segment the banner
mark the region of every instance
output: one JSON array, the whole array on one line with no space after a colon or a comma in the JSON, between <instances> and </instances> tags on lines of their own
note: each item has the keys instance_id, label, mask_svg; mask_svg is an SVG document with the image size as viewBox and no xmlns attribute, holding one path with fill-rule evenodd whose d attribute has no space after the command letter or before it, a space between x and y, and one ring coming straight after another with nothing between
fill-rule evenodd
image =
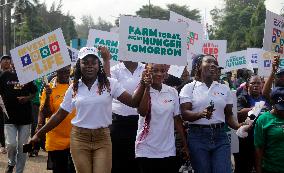
<instances>
[{"instance_id":1,"label":"banner","mask_svg":"<svg viewBox=\"0 0 284 173\"><path fill-rule=\"evenodd\" d=\"M175 65L187 65L186 36L186 24L182 23L177 23L166 21L154 19L149 19L137 17L127 16L120 16L119 43L119 56L121 60L139 62L153 63Z\"/></svg>"},{"instance_id":2,"label":"banner","mask_svg":"<svg viewBox=\"0 0 284 173\"><path fill-rule=\"evenodd\" d=\"M191 69L192 60L192 56L201 53L202 43L203 32L203 28L202 24L187 18L174 12L170 11L170 19L169 21L180 23L185 23L187 27L186 36L186 40L187 54L188 64Z\"/></svg>"},{"instance_id":3,"label":"banner","mask_svg":"<svg viewBox=\"0 0 284 173\"><path fill-rule=\"evenodd\" d=\"M272 63L273 57L277 55L276 53L270 52L263 50L262 49L261 56L259 58L258 67L259 65L258 71L258 75L261 76L265 77L269 77L270 74L272 69ZM280 55L280 59L279 68L280 68L284 69L284 55Z\"/></svg>"},{"instance_id":4,"label":"banner","mask_svg":"<svg viewBox=\"0 0 284 173\"><path fill-rule=\"evenodd\" d=\"M218 62L219 66L224 67L225 69L226 61L225 61L227 46L227 40L203 40L202 45L202 53L205 54L209 54L214 55Z\"/></svg>"},{"instance_id":5,"label":"banner","mask_svg":"<svg viewBox=\"0 0 284 173\"><path fill-rule=\"evenodd\" d=\"M10 51L15 67L19 81L22 85L41 77L45 75L55 71L61 68L71 64L71 62L67 47L61 29L56 29L55 31L45 34L45 35L18 47L15 48Z\"/></svg>"},{"instance_id":6,"label":"banner","mask_svg":"<svg viewBox=\"0 0 284 173\"><path fill-rule=\"evenodd\" d=\"M250 69L255 68L259 68L259 59L262 55L264 51L263 49L257 48L247 48L247 49L246 59L248 60L248 64L250 68Z\"/></svg>"},{"instance_id":7,"label":"banner","mask_svg":"<svg viewBox=\"0 0 284 173\"><path fill-rule=\"evenodd\" d=\"M284 17L281 16L271 12L267 10L266 13L266 17L264 34L263 45L263 49L267 51L270 51L275 52L280 54L284 54L283 50L284 46Z\"/></svg>"},{"instance_id":8,"label":"banner","mask_svg":"<svg viewBox=\"0 0 284 173\"><path fill-rule=\"evenodd\" d=\"M71 60L71 64L73 67L76 63L78 58L78 53L80 52L76 49L71 47L68 47L69 56L70 56Z\"/></svg>"},{"instance_id":9,"label":"banner","mask_svg":"<svg viewBox=\"0 0 284 173\"><path fill-rule=\"evenodd\" d=\"M246 50L242 50L244 51L240 51L229 53L226 55L225 60L226 64L225 62L224 72L226 72L230 71L244 68L248 68L248 69L252 70L248 64L248 60L246 58Z\"/></svg>"}]
</instances>

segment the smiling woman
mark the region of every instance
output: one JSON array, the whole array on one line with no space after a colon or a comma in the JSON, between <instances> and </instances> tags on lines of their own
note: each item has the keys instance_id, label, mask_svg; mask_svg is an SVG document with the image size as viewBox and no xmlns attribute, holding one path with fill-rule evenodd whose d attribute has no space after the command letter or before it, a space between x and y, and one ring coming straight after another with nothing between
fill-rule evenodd
<instances>
[{"instance_id":1,"label":"smiling woman","mask_svg":"<svg viewBox=\"0 0 284 173\"><path fill-rule=\"evenodd\" d=\"M137 88L138 92L133 96L127 93L123 87L114 79L108 78L99 59L97 49L93 47L83 47L79 52L75 72L73 84L68 89L65 94L64 99L60 106L59 110L51 117L47 124L34 135L31 141L32 144L37 141L47 132L54 128L71 112L76 108L76 114L71 122L73 126L71 131L70 148L73 161L77 172L80 173L110 173L112 165L112 152L111 147L112 145L108 126L112 123L112 100L115 98L124 104L133 107L137 107L141 99L145 85L141 85ZM105 47L99 49L103 59L109 63L110 55Z\"/></svg>"}]
</instances>

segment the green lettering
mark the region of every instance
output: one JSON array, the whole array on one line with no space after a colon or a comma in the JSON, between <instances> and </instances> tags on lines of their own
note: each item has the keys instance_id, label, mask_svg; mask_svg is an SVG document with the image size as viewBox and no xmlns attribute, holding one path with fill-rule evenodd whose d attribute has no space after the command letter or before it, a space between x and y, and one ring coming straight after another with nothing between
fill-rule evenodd
<instances>
[{"instance_id":1,"label":"green lettering","mask_svg":"<svg viewBox=\"0 0 284 173\"><path fill-rule=\"evenodd\" d=\"M142 31L142 35L144 36L148 36L148 28L143 28Z\"/></svg>"},{"instance_id":2,"label":"green lettering","mask_svg":"<svg viewBox=\"0 0 284 173\"><path fill-rule=\"evenodd\" d=\"M147 53L151 53L149 54L153 53L154 49L152 46L148 46L147 49Z\"/></svg>"},{"instance_id":3,"label":"green lettering","mask_svg":"<svg viewBox=\"0 0 284 173\"><path fill-rule=\"evenodd\" d=\"M132 45L131 48L132 52L137 52L138 50L138 46L136 45Z\"/></svg>"},{"instance_id":4,"label":"green lettering","mask_svg":"<svg viewBox=\"0 0 284 173\"><path fill-rule=\"evenodd\" d=\"M112 47L118 47L118 41L112 41L111 44Z\"/></svg>"},{"instance_id":5,"label":"green lettering","mask_svg":"<svg viewBox=\"0 0 284 173\"><path fill-rule=\"evenodd\" d=\"M169 48L167 50L167 55L172 55L173 53L173 49Z\"/></svg>"},{"instance_id":6,"label":"green lettering","mask_svg":"<svg viewBox=\"0 0 284 173\"><path fill-rule=\"evenodd\" d=\"M157 37L157 32L158 34L157 29L154 30L150 29L149 32L149 36L156 37Z\"/></svg>"},{"instance_id":7,"label":"green lettering","mask_svg":"<svg viewBox=\"0 0 284 173\"><path fill-rule=\"evenodd\" d=\"M137 35L141 35L141 32L139 28L137 27L135 30L134 34Z\"/></svg>"},{"instance_id":8,"label":"green lettering","mask_svg":"<svg viewBox=\"0 0 284 173\"><path fill-rule=\"evenodd\" d=\"M181 49L174 49L174 56L178 56L176 55L181 56Z\"/></svg>"},{"instance_id":9,"label":"green lettering","mask_svg":"<svg viewBox=\"0 0 284 173\"><path fill-rule=\"evenodd\" d=\"M166 49L165 48L161 48L161 55L166 55Z\"/></svg>"},{"instance_id":10,"label":"green lettering","mask_svg":"<svg viewBox=\"0 0 284 173\"><path fill-rule=\"evenodd\" d=\"M106 40L106 46L111 46L111 41L110 40Z\"/></svg>"},{"instance_id":11,"label":"green lettering","mask_svg":"<svg viewBox=\"0 0 284 173\"><path fill-rule=\"evenodd\" d=\"M176 41L176 48L181 48L181 41Z\"/></svg>"},{"instance_id":12,"label":"green lettering","mask_svg":"<svg viewBox=\"0 0 284 173\"><path fill-rule=\"evenodd\" d=\"M95 40L95 44L99 43L100 39L101 38L96 38Z\"/></svg>"},{"instance_id":13,"label":"green lettering","mask_svg":"<svg viewBox=\"0 0 284 173\"><path fill-rule=\"evenodd\" d=\"M149 45L150 43L150 39L147 37L143 37L143 44Z\"/></svg>"},{"instance_id":14,"label":"green lettering","mask_svg":"<svg viewBox=\"0 0 284 173\"><path fill-rule=\"evenodd\" d=\"M146 46L139 45L139 50L140 54L141 52L146 53Z\"/></svg>"},{"instance_id":15,"label":"green lettering","mask_svg":"<svg viewBox=\"0 0 284 173\"><path fill-rule=\"evenodd\" d=\"M165 47L169 47L169 40L167 39L166 38L163 42L163 44Z\"/></svg>"},{"instance_id":16,"label":"green lettering","mask_svg":"<svg viewBox=\"0 0 284 173\"><path fill-rule=\"evenodd\" d=\"M154 50L154 54L160 54L160 48L159 47L155 47Z\"/></svg>"},{"instance_id":17,"label":"green lettering","mask_svg":"<svg viewBox=\"0 0 284 173\"><path fill-rule=\"evenodd\" d=\"M134 27L133 26L129 26L129 34L132 34L134 31Z\"/></svg>"}]
</instances>

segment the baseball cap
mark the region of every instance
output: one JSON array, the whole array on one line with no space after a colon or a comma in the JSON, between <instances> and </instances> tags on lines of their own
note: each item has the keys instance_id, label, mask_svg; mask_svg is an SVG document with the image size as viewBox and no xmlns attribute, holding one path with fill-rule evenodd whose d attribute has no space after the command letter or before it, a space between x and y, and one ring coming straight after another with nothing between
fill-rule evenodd
<instances>
[{"instance_id":1,"label":"baseball cap","mask_svg":"<svg viewBox=\"0 0 284 173\"><path fill-rule=\"evenodd\" d=\"M1 61L4 59L12 59L11 56L7 55L3 55L0 60Z\"/></svg>"},{"instance_id":2,"label":"baseball cap","mask_svg":"<svg viewBox=\"0 0 284 173\"><path fill-rule=\"evenodd\" d=\"M97 48L93 47L84 47L80 49L78 55L78 59L82 59L86 57L88 55L93 55L97 57L100 57L98 56L98 52Z\"/></svg>"},{"instance_id":3,"label":"baseball cap","mask_svg":"<svg viewBox=\"0 0 284 173\"><path fill-rule=\"evenodd\" d=\"M272 91L270 96L272 101L274 105L277 110L284 111L284 87L275 87Z\"/></svg>"}]
</instances>

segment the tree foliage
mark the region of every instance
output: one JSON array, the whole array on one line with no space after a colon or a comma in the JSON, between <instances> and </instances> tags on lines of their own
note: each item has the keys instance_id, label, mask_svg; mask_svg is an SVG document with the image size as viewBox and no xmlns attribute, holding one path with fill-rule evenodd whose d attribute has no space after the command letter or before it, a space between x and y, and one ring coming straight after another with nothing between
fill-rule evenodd
<instances>
[{"instance_id":1,"label":"tree foliage","mask_svg":"<svg viewBox=\"0 0 284 173\"><path fill-rule=\"evenodd\" d=\"M140 17L156 19L167 20L169 20L170 16L170 11L172 11L184 16L193 20L200 21L201 17L199 14L199 10L196 9L190 10L189 6L184 5L172 4L168 4L166 9L165 9L159 6L152 5L151 4L149 9L149 5L143 5L137 12L136 10L136 15L140 16Z\"/></svg>"},{"instance_id":2,"label":"tree foliage","mask_svg":"<svg viewBox=\"0 0 284 173\"><path fill-rule=\"evenodd\" d=\"M264 0L224 0L225 4L225 8L221 9L216 8L210 11L211 16L214 23L209 29L209 33L210 39L223 39L228 41L228 52L236 51L245 49L249 47L257 47L262 48L262 42L264 26L265 18L265 11L266 9L264 4Z\"/></svg>"},{"instance_id":3,"label":"tree foliage","mask_svg":"<svg viewBox=\"0 0 284 173\"><path fill-rule=\"evenodd\" d=\"M96 23L91 15L83 15L81 18L82 24L80 24L76 25L76 28L78 35L79 38L87 38L90 29L95 29L105 31L110 31L111 28L114 27L111 23L107 22L100 17L98 19Z\"/></svg>"},{"instance_id":4,"label":"tree foliage","mask_svg":"<svg viewBox=\"0 0 284 173\"><path fill-rule=\"evenodd\" d=\"M63 5L61 0L60 0L58 4L53 3L48 10L45 3L41 3L37 0L30 1L28 0L20 0L15 3L13 18L15 19L14 26L15 26L16 40L16 46L32 40L36 38L54 30L61 27L64 36L67 43L73 38L77 38L77 33L75 27L74 17L68 13L63 15L62 8Z\"/></svg>"}]
</instances>

